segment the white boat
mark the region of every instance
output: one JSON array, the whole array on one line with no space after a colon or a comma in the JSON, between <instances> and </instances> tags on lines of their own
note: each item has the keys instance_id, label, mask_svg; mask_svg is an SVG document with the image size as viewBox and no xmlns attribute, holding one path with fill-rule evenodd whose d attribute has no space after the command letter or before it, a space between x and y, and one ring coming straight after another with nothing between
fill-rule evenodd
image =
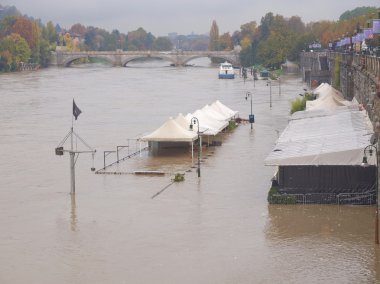
<instances>
[{"instance_id":1,"label":"white boat","mask_svg":"<svg viewBox=\"0 0 380 284\"><path fill-rule=\"evenodd\" d=\"M220 63L219 75L219 79L234 79L235 75L234 70L232 64L228 63L229 62L225 62L221 64Z\"/></svg>"}]
</instances>

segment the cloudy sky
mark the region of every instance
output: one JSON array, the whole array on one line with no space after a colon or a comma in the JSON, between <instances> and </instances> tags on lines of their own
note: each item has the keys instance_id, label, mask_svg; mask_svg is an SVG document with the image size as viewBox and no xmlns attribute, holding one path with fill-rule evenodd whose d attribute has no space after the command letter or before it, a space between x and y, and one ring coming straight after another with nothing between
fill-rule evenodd
<instances>
[{"instance_id":1,"label":"cloudy sky","mask_svg":"<svg viewBox=\"0 0 380 284\"><path fill-rule=\"evenodd\" d=\"M95 26L111 31L115 29L125 33L141 27L157 36L163 36L171 32L177 32L181 34L189 34L193 32L198 34L209 33L212 21L216 19L220 33L238 31L241 24L253 21L259 23L262 16L269 12L287 17L294 16L300 16L304 23L321 20L337 20L343 12L362 6L371 6L380 7L380 0L324 0L312 1L290 0L159 0L66 0L1 0L0 5L15 5L22 13L40 19L45 23L50 20L61 25L61 27L69 28L76 23L80 23L86 26Z\"/></svg>"}]
</instances>

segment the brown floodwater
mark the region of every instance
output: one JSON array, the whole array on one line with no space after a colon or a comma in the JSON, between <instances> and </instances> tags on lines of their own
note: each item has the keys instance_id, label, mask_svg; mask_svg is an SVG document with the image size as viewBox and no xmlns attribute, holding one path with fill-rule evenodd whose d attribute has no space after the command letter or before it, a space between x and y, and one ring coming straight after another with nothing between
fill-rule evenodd
<instances>
[{"instance_id":1,"label":"brown floodwater","mask_svg":"<svg viewBox=\"0 0 380 284\"><path fill-rule=\"evenodd\" d=\"M197 60L194 67L182 68L167 67L167 62L136 63L127 68L114 68L97 65L45 70L28 73L4 74L0 76L0 196L0 283L380 283L380 250L374 244L374 206L296 205L292 206L268 205L266 197L275 168L263 166L263 161L273 147L278 135L287 124L290 103L304 88L301 78L289 76L282 78L281 94L275 82L272 87L272 109L269 105L269 88L264 81L243 81L239 76L234 80L217 80L218 68L210 67L207 60ZM164 156L145 152L108 169L127 173L122 175L102 175L91 172L91 154L81 154L76 164L76 195L70 196L69 158L67 154L61 157L55 156L54 149L71 128L73 97L83 112L74 124L75 131L97 150L94 165L98 170L103 167L103 151L110 151L156 129L169 118L181 113L186 114L218 99L246 119L250 111L250 99L245 100L246 91L253 92L253 111L256 121L251 131L249 124L243 124L231 132L223 134L221 146L205 149L202 156L200 179L192 164L191 153L187 151ZM165 171L165 176L143 176L130 173L137 170ZM185 182L170 184L175 172L185 172ZM116 154L112 153L106 157L107 163L116 160Z\"/></svg>"}]
</instances>

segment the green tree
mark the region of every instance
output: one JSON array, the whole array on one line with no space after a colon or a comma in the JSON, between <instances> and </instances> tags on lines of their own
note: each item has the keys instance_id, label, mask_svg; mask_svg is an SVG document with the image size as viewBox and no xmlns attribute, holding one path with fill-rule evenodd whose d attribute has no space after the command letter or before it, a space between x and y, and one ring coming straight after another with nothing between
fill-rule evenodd
<instances>
[{"instance_id":1,"label":"green tree","mask_svg":"<svg viewBox=\"0 0 380 284\"><path fill-rule=\"evenodd\" d=\"M153 49L155 50L162 51L170 51L172 48L172 44L169 38L167 37L157 37L154 41L153 45Z\"/></svg>"},{"instance_id":2,"label":"green tree","mask_svg":"<svg viewBox=\"0 0 380 284\"><path fill-rule=\"evenodd\" d=\"M210 31L209 38L209 50L212 51L216 51L220 50L219 41L219 29L217 24L215 20L213 20Z\"/></svg>"},{"instance_id":3,"label":"green tree","mask_svg":"<svg viewBox=\"0 0 380 284\"><path fill-rule=\"evenodd\" d=\"M49 21L46 26L46 35L45 40L46 38L49 42L50 43L57 43L58 39L58 37L54 24L53 25L52 21Z\"/></svg>"},{"instance_id":4,"label":"green tree","mask_svg":"<svg viewBox=\"0 0 380 284\"><path fill-rule=\"evenodd\" d=\"M1 20L0 25L0 38L4 37L12 33L12 29L15 23L16 23L17 17L13 16L8 16Z\"/></svg>"},{"instance_id":5,"label":"green tree","mask_svg":"<svg viewBox=\"0 0 380 284\"><path fill-rule=\"evenodd\" d=\"M354 19L360 16L364 15L366 16L372 13L375 13L379 10L375 7L358 7L352 10L349 10L340 15L339 21L350 20Z\"/></svg>"}]
</instances>

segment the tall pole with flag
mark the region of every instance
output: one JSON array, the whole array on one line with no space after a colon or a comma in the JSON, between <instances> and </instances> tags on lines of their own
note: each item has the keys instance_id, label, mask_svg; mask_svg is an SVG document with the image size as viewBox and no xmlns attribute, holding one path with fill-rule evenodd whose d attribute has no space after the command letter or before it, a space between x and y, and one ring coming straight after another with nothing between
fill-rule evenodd
<instances>
[{"instance_id":1,"label":"tall pole with flag","mask_svg":"<svg viewBox=\"0 0 380 284\"><path fill-rule=\"evenodd\" d=\"M78 158L80 153L92 153L93 157L96 151L89 146L77 133L75 133L73 128L74 122L74 117L76 121L78 117L82 112L76 104L73 98L72 117L72 124L70 132L66 136L61 142L55 150L56 154L60 156L64 154L64 152L68 152L70 156L70 165L71 187L71 194L75 194L75 163ZM74 136L84 144L88 150L86 151L79 151L76 149L74 149ZM63 146L70 136L70 150L64 150ZM90 170L96 170L93 166Z\"/></svg>"}]
</instances>

